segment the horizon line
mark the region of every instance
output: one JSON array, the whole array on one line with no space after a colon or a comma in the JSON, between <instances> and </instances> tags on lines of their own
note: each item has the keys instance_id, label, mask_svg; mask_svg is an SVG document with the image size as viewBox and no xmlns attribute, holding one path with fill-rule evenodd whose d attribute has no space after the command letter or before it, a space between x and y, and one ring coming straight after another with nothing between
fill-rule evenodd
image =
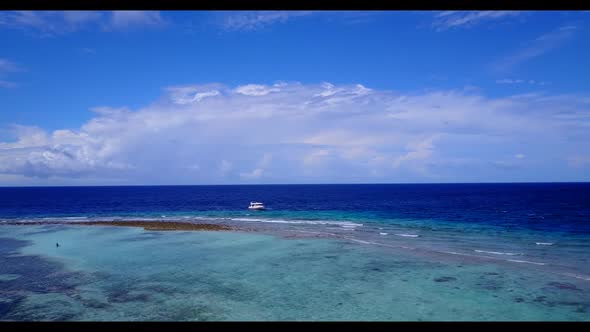
<instances>
[{"instance_id":1,"label":"horizon line","mask_svg":"<svg viewBox=\"0 0 590 332\"><path fill-rule=\"evenodd\" d=\"M45 188L80 187L158 187L199 186L302 186L325 185L454 185L477 184L590 184L590 181L551 181L547 182L535 181L522 181L520 182L422 182L374 183L276 183L240 184L138 184L116 185L47 185L25 186L6 186L0 185L0 188Z\"/></svg>"}]
</instances>

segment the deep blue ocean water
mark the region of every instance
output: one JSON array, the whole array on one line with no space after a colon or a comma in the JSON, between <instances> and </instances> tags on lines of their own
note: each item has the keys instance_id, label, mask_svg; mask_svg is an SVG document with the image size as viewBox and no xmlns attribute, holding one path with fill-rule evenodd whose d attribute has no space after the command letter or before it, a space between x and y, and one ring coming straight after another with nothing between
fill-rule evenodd
<instances>
[{"instance_id":1,"label":"deep blue ocean water","mask_svg":"<svg viewBox=\"0 0 590 332\"><path fill-rule=\"evenodd\" d=\"M590 191L590 183L533 183L527 184L419 184L172 186L0 188L0 248L9 248L0 275L0 319L57 319L76 320L147 319L280 320L284 319L409 320L590 320ZM14 221L89 221L93 220L153 220L218 223L247 227L260 233L239 234L199 232L159 233L133 229L49 225L43 226L1 226ZM172 295L148 293L142 287L129 296L129 281L141 270L146 276L145 283L158 283L158 287L180 287L185 295L200 289L208 294L205 301L197 294L171 305L174 310L162 314L158 301L172 301ZM14 263L20 258L43 265L28 274ZM80 300L76 283L90 283L94 285L87 295L90 299ZM43 280L48 289L61 288L65 291L29 290L31 280ZM72 275L72 284L56 277L54 288L45 275ZM264 201L266 211L248 211L250 201ZM263 314L251 310L269 306L277 309ZM146 308L153 304L153 310L134 311L138 301ZM217 259L195 256L203 252L215 253ZM296 309L300 302L311 301L309 307ZM77 310L65 312L56 302ZM196 275L209 281L197 286ZM94 309L91 301L99 301L103 307ZM110 276L96 279L92 273L101 273ZM195 306L207 313L186 311ZM76 275L86 270L83 282ZM333 293L333 297L320 296L322 292ZM278 296L273 302L269 300L270 293ZM57 240L63 245L59 248L52 247ZM254 288L263 296L252 295ZM236 292L245 298L236 300ZM381 303L380 309L375 309L374 303ZM2 288L20 290L3 292ZM229 312L222 308L234 306Z\"/></svg>"},{"instance_id":2,"label":"deep blue ocean water","mask_svg":"<svg viewBox=\"0 0 590 332\"><path fill-rule=\"evenodd\" d=\"M363 218L378 222L404 219L413 220L425 219L464 225L486 225L553 232L590 233L590 183L522 183L518 184L378 184L356 185L243 185L221 186L139 186L117 187L44 187L0 188L0 218L7 219L54 217L149 216L165 214L202 215L246 215L251 213L246 208L250 201L263 201L268 209L257 216L299 216L304 219L314 220L325 218Z\"/></svg>"}]
</instances>

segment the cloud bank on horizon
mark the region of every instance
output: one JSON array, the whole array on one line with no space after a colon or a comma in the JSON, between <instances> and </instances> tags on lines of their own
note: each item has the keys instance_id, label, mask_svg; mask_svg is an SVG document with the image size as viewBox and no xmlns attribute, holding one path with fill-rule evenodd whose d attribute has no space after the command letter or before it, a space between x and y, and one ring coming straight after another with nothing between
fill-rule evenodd
<instances>
[{"instance_id":1,"label":"cloud bank on horizon","mask_svg":"<svg viewBox=\"0 0 590 332\"><path fill-rule=\"evenodd\" d=\"M291 183L362 183L590 181L590 80L588 12L478 11L434 11L414 12L368 11L196 11L0 11L0 37L9 46L0 51L0 186L47 185L218 184Z\"/></svg>"},{"instance_id":2,"label":"cloud bank on horizon","mask_svg":"<svg viewBox=\"0 0 590 332\"><path fill-rule=\"evenodd\" d=\"M173 86L166 89L165 95L147 106L137 109L98 107L93 109L95 116L79 128L47 131L37 127L13 126L16 141L0 143L0 177L3 183L72 184L181 184L373 182L477 182L484 173L507 181L544 179L555 169L589 169L590 101L589 96L525 94L501 98L490 98L468 91L438 91L410 94L371 89L362 85L304 84L296 82L278 82L272 85L250 84L231 87L219 84Z\"/></svg>"}]
</instances>

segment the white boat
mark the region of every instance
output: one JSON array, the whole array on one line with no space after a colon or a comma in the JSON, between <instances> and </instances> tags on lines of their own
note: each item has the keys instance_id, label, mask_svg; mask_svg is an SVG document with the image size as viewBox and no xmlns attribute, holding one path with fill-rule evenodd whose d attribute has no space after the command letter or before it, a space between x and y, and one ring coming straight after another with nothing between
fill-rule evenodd
<instances>
[{"instance_id":1,"label":"white boat","mask_svg":"<svg viewBox=\"0 0 590 332\"><path fill-rule=\"evenodd\" d=\"M264 203L256 202L250 202L250 207L249 205L248 209L255 210L264 210L265 208L263 204Z\"/></svg>"}]
</instances>

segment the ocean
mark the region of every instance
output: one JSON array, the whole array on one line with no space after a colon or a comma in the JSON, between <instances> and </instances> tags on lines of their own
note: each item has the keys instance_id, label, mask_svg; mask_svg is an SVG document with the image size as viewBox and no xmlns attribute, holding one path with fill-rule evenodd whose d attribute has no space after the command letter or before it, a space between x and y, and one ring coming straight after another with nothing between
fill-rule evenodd
<instances>
[{"instance_id":1,"label":"ocean","mask_svg":"<svg viewBox=\"0 0 590 332\"><path fill-rule=\"evenodd\" d=\"M0 320L154 321L318 321L586 321L590 320L590 183L509 183L503 184L387 184L77 187L0 187ZM131 227L67 225L68 222L142 220L232 225L245 231L152 231ZM246 209L251 201L263 202L268 209L259 212Z\"/></svg>"}]
</instances>

